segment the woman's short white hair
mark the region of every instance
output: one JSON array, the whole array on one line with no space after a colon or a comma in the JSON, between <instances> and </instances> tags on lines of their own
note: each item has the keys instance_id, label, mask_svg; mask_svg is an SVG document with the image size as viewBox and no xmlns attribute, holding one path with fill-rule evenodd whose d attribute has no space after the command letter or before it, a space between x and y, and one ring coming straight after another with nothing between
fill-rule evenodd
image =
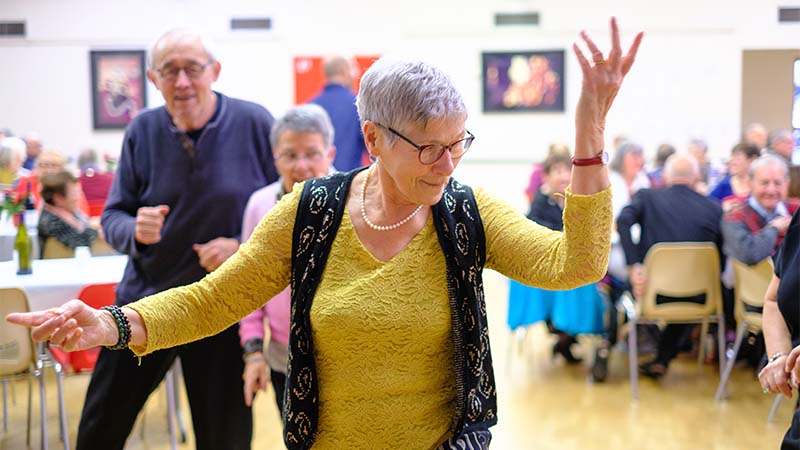
<instances>
[{"instance_id":1,"label":"woman's short white hair","mask_svg":"<svg viewBox=\"0 0 800 450\"><path fill-rule=\"evenodd\" d=\"M16 161L17 163L21 163L26 158L26 144L21 138L15 137L4 137L0 142L0 167L7 168L11 166L12 162Z\"/></svg>"},{"instance_id":2,"label":"woman's short white hair","mask_svg":"<svg viewBox=\"0 0 800 450\"><path fill-rule=\"evenodd\" d=\"M420 61L400 61L381 58L370 67L361 78L357 101L357 106L361 124L368 120L389 127L398 128L409 123L425 127L430 120L437 118L462 118L466 121L467 111L462 97L445 73L431 65ZM392 143L396 139L394 135L386 133L387 137Z\"/></svg>"},{"instance_id":3,"label":"woman's short white hair","mask_svg":"<svg viewBox=\"0 0 800 450\"><path fill-rule=\"evenodd\" d=\"M270 140L273 151L276 147L282 134L288 131L303 133L307 132L320 134L322 136L326 151L333 145L334 135L334 130L328 114L323 108L315 104L304 104L290 109L273 124L270 135Z\"/></svg>"}]
</instances>

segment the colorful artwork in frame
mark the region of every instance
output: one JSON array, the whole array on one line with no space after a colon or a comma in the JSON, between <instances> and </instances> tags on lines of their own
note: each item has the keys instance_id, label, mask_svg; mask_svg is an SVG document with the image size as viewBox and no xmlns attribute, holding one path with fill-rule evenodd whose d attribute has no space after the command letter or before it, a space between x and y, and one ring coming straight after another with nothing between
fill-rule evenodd
<instances>
[{"instance_id":1,"label":"colorful artwork in frame","mask_svg":"<svg viewBox=\"0 0 800 450\"><path fill-rule=\"evenodd\" d=\"M124 129L127 125L140 111L146 107L146 86L145 51L141 50L116 50L112 51L90 51L93 123L95 129Z\"/></svg>"},{"instance_id":2,"label":"colorful artwork in frame","mask_svg":"<svg viewBox=\"0 0 800 450\"><path fill-rule=\"evenodd\" d=\"M483 95L483 112L512 111L533 111L556 112L564 111L564 50L559 50L546 51L488 52L482 53Z\"/></svg>"}]
</instances>

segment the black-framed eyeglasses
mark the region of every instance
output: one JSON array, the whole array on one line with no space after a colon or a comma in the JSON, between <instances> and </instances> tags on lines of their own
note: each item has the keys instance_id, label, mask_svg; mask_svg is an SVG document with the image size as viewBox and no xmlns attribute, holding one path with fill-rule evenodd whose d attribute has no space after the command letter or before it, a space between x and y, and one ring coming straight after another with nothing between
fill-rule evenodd
<instances>
[{"instance_id":1,"label":"black-framed eyeglasses","mask_svg":"<svg viewBox=\"0 0 800 450\"><path fill-rule=\"evenodd\" d=\"M435 163L441 158L445 151L450 151L452 159L456 159L461 157L467 152L476 137L466 129L466 136L448 145L436 144L419 145L392 128L378 123L375 123L384 128L414 147L418 152L418 157L420 162L425 165L430 165Z\"/></svg>"},{"instance_id":2,"label":"black-framed eyeglasses","mask_svg":"<svg viewBox=\"0 0 800 450\"><path fill-rule=\"evenodd\" d=\"M201 77L205 71L205 69L213 63L213 61L209 61L208 63L202 64L195 62L190 63L184 67L167 66L156 70L163 79L167 81L174 81L178 78L181 71L185 73L188 78L193 80Z\"/></svg>"}]
</instances>

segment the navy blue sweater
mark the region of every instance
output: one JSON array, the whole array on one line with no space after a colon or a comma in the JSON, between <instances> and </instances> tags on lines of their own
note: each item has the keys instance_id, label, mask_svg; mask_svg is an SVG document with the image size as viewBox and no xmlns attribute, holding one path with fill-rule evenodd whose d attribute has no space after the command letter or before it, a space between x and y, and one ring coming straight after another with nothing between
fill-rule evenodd
<instances>
[{"instance_id":1,"label":"navy blue sweater","mask_svg":"<svg viewBox=\"0 0 800 450\"><path fill-rule=\"evenodd\" d=\"M356 106L356 97L350 90L341 85L333 83L325 86L323 92L309 102L319 105L329 114L334 130L334 145L337 149L333 164L338 171L347 172L353 169L363 166L362 157L367 151L361 129L360 122Z\"/></svg>"},{"instance_id":2,"label":"navy blue sweater","mask_svg":"<svg viewBox=\"0 0 800 450\"><path fill-rule=\"evenodd\" d=\"M268 138L274 119L266 109L253 103L218 95L219 113L205 126L193 147L187 133L177 130L164 106L140 113L130 124L125 133L118 170L102 216L102 224L106 239L116 250L129 255L129 261L117 291L117 304L122 305L163 290L197 281L207 274L191 245L204 243L218 237L240 237L243 211L251 193L278 179ZM136 243L134 236L136 214L139 207L167 204L171 209L165 219L161 242L151 245Z\"/></svg>"}]
</instances>

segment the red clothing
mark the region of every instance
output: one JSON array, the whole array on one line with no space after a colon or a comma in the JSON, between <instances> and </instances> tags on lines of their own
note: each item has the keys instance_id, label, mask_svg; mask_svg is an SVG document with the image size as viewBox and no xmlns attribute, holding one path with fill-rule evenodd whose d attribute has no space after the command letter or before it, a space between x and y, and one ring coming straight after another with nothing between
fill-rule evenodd
<instances>
[{"instance_id":1,"label":"red clothing","mask_svg":"<svg viewBox=\"0 0 800 450\"><path fill-rule=\"evenodd\" d=\"M92 170L82 173L79 179L82 190L88 203L89 216L100 216L105 205L106 200L110 191L114 176L112 173L100 173Z\"/></svg>"}]
</instances>

